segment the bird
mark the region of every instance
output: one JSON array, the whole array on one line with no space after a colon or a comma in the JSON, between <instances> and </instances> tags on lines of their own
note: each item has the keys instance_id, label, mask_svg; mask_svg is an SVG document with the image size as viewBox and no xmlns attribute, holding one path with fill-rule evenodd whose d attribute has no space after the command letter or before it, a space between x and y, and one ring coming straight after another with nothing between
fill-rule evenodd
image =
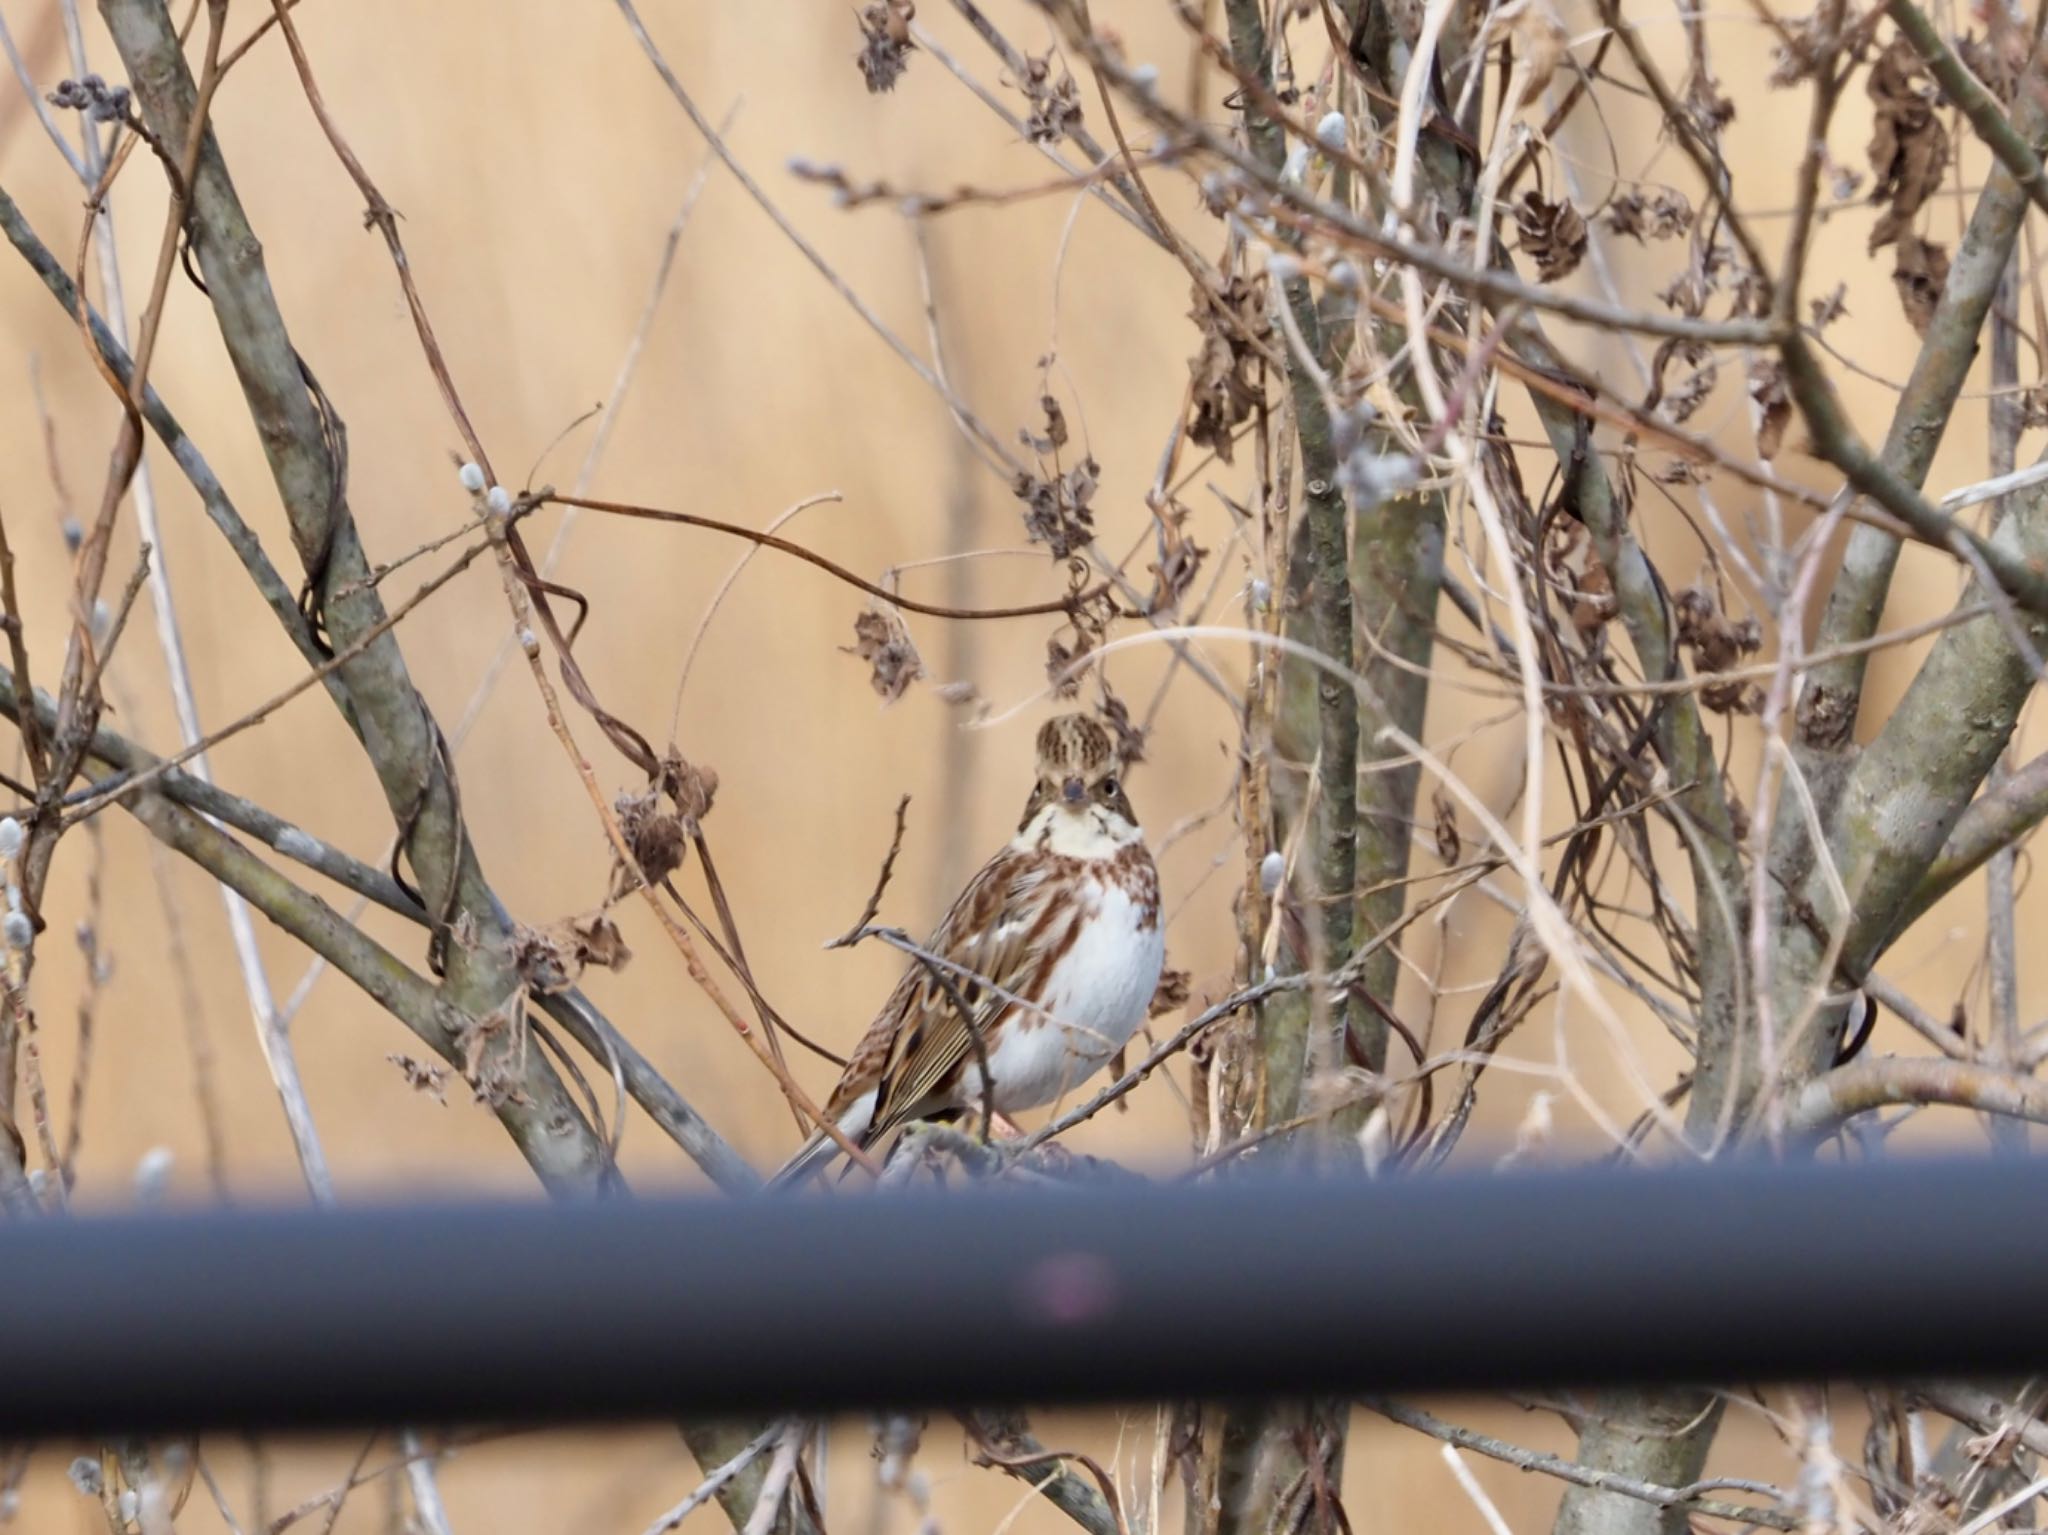
<instances>
[{"instance_id":1,"label":"bird","mask_svg":"<svg viewBox=\"0 0 2048 1535\"><path fill-rule=\"evenodd\" d=\"M821 1114L851 1142L865 1149L912 1121L969 1118L988 1109L1006 1117L1054 1102L1085 1081L1120 1051L1147 1015L1164 963L1164 941L1158 872L1122 783L1120 757L1105 727L1083 713L1049 719L1036 734L1036 777L1015 836L970 879L924 947L934 964L915 956L851 1055ZM836 1141L819 1129L770 1181L773 1187L795 1186L840 1151Z\"/></svg>"}]
</instances>

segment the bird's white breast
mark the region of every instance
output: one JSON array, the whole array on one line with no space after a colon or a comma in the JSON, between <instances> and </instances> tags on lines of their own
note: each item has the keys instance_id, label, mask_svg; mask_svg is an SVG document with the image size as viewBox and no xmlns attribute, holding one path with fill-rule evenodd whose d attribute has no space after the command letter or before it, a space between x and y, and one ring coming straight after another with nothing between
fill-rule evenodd
<instances>
[{"instance_id":1,"label":"bird's white breast","mask_svg":"<svg viewBox=\"0 0 2048 1535\"><path fill-rule=\"evenodd\" d=\"M1156 908L1146 912L1118 881L1090 878L1084 895L1093 909L1050 975L1042 1015L1014 1012L998 1032L989 1060L996 1109L1006 1114L1050 1104L1078 1087L1126 1043L1146 1016L1165 959L1162 924ZM967 1108L978 1104L981 1090L978 1072L966 1074Z\"/></svg>"}]
</instances>

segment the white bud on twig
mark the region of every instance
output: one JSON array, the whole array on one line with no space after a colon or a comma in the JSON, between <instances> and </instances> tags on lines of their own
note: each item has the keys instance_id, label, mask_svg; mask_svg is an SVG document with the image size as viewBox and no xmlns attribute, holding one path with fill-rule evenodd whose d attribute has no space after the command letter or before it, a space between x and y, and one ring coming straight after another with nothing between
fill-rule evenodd
<instances>
[{"instance_id":1,"label":"white bud on twig","mask_svg":"<svg viewBox=\"0 0 2048 1535\"><path fill-rule=\"evenodd\" d=\"M1150 94L1156 90L1160 75L1158 67L1148 63L1135 66L1130 71L1131 82L1141 91Z\"/></svg>"},{"instance_id":2,"label":"white bud on twig","mask_svg":"<svg viewBox=\"0 0 2048 1535\"><path fill-rule=\"evenodd\" d=\"M13 859L19 855L24 845L25 833L21 823L13 817L0 817L0 858Z\"/></svg>"},{"instance_id":3,"label":"white bud on twig","mask_svg":"<svg viewBox=\"0 0 2048 1535\"><path fill-rule=\"evenodd\" d=\"M4 934L7 945L16 952L26 952L32 945L34 938L34 925L32 920L21 910L11 910L0 921L0 929Z\"/></svg>"},{"instance_id":4,"label":"white bud on twig","mask_svg":"<svg viewBox=\"0 0 2048 1535\"><path fill-rule=\"evenodd\" d=\"M537 636L531 628L523 627L518 632L518 640L524 652L531 658L537 658L540 653L540 644Z\"/></svg>"},{"instance_id":5,"label":"white bud on twig","mask_svg":"<svg viewBox=\"0 0 2048 1535\"><path fill-rule=\"evenodd\" d=\"M465 462L459 468L459 478L463 488L473 494L482 492L485 487L485 479L482 469L474 462Z\"/></svg>"},{"instance_id":6,"label":"white bud on twig","mask_svg":"<svg viewBox=\"0 0 2048 1535\"><path fill-rule=\"evenodd\" d=\"M1263 892L1269 896L1278 890L1285 873L1286 860L1280 851L1272 850L1265 855L1260 865L1260 885Z\"/></svg>"},{"instance_id":7,"label":"white bud on twig","mask_svg":"<svg viewBox=\"0 0 2048 1535\"><path fill-rule=\"evenodd\" d=\"M1309 162L1310 150L1309 145L1297 143L1290 150L1282 169L1281 178L1284 183L1300 184L1305 176Z\"/></svg>"},{"instance_id":8,"label":"white bud on twig","mask_svg":"<svg viewBox=\"0 0 2048 1535\"><path fill-rule=\"evenodd\" d=\"M69 1463L67 1475L73 1486L83 1495L96 1498L100 1495L104 1485L103 1471L100 1463L96 1458L81 1455Z\"/></svg>"},{"instance_id":9,"label":"white bud on twig","mask_svg":"<svg viewBox=\"0 0 2048 1535\"><path fill-rule=\"evenodd\" d=\"M1249 592L1250 604L1254 612L1264 612L1270 608L1272 595L1271 583L1263 578L1254 578L1250 583Z\"/></svg>"},{"instance_id":10,"label":"white bud on twig","mask_svg":"<svg viewBox=\"0 0 2048 1535\"><path fill-rule=\"evenodd\" d=\"M1359 285L1359 275L1357 269L1351 262L1340 260L1331 266L1327 273L1327 281L1333 287L1345 292L1356 291Z\"/></svg>"},{"instance_id":11,"label":"white bud on twig","mask_svg":"<svg viewBox=\"0 0 2048 1535\"><path fill-rule=\"evenodd\" d=\"M1326 151L1335 152L1343 150L1348 140L1348 122L1341 112L1332 111L1323 116L1316 125L1315 134L1318 144Z\"/></svg>"},{"instance_id":12,"label":"white bud on twig","mask_svg":"<svg viewBox=\"0 0 2048 1535\"><path fill-rule=\"evenodd\" d=\"M1303 271L1303 263L1297 256L1286 252L1275 252L1268 255L1265 269L1274 280L1284 283L1291 282L1300 277Z\"/></svg>"},{"instance_id":13,"label":"white bud on twig","mask_svg":"<svg viewBox=\"0 0 2048 1535\"><path fill-rule=\"evenodd\" d=\"M1547 1090L1533 1095L1517 1131L1513 1150L1499 1159L1495 1167L1500 1170L1541 1157L1550 1145L1554 1128L1552 1107L1555 1095Z\"/></svg>"},{"instance_id":14,"label":"white bud on twig","mask_svg":"<svg viewBox=\"0 0 2048 1535\"><path fill-rule=\"evenodd\" d=\"M1390 1121L1385 1105L1381 1103L1374 1108L1357 1134L1357 1140L1364 1169L1368 1176L1376 1176L1386 1164L1392 1151L1392 1141Z\"/></svg>"},{"instance_id":15,"label":"white bud on twig","mask_svg":"<svg viewBox=\"0 0 2048 1535\"><path fill-rule=\"evenodd\" d=\"M138 1161L134 1174L134 1187L138 1200L147 1204L161 1203L167 1191L169 1179L175 1160L174 1155L168 1147L156 1146L145 1152Z\"/></svg>"},{"instance_id":16,"label":"white bud on twig","mask_svg":"<svg viewBox=\"0 0 2048 1535\"><path fill-rule=\"evenodd\" d=\"M1367 508L1378 506L1411 490L1420 478L1420 467L1414 459L1404 454L1378 454L1362 448L1348 456L1340 466L1338 477L1357 505Z\"/></svg>"},{"instance_id":17,"label":"white bud on twig","mask_svg":"<svg viewBox=\"0 0 2048 1535\"><path fill-rule=\"evenodd\" d=\"M491 485L486 496L486 503L493 513L502 516L509 514L513 503L510 494L502 485Z\"/></svg>"}]
</instances>

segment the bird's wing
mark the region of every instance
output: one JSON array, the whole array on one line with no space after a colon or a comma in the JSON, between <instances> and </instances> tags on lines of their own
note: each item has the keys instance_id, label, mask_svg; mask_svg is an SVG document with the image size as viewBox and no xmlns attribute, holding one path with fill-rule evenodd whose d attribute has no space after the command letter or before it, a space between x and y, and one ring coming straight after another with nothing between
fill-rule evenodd
<instances>
[{"instance_id":1,"label":"bird's wing","mask_svg":"<svg viewBox=\"0 0 2048 1535\"><path fill-rule=\"evenodd\" d=\"M1041 998L1053 966L1071 944L1078 926L1078 906L1062 897L1066 887L1043 854L1006 849L985 865L967 885L925 948L948 963L940 969L968 1010L974 1034L982 1036L1017 1007L1013 998ZM854 1055L841 1090L847 1104L872 1087L878 1092L869 1134L875 1135L932 1108L931 1102L972 1059L975 1043L959 1007L924 960L913 957L896 989Z\"/></svg>"}]
</instances>

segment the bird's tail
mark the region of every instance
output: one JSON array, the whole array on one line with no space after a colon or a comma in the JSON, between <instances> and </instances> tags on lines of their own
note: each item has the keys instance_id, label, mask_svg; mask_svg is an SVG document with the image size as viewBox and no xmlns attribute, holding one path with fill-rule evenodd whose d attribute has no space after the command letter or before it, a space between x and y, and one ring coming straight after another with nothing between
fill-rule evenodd
<instances>
[{"instance_id":1,"label":"bird's tail","mask_svg":"<svg viewBox=\"0 0 2048 1535\"><path fill-rule=\"evenodd\" d=\"M821 1129L814 1133L794 1155L768 1180L767 1189L773 1191L797 1188L840 1152L839 1145Z\"/></svg>"}]
</instances>

